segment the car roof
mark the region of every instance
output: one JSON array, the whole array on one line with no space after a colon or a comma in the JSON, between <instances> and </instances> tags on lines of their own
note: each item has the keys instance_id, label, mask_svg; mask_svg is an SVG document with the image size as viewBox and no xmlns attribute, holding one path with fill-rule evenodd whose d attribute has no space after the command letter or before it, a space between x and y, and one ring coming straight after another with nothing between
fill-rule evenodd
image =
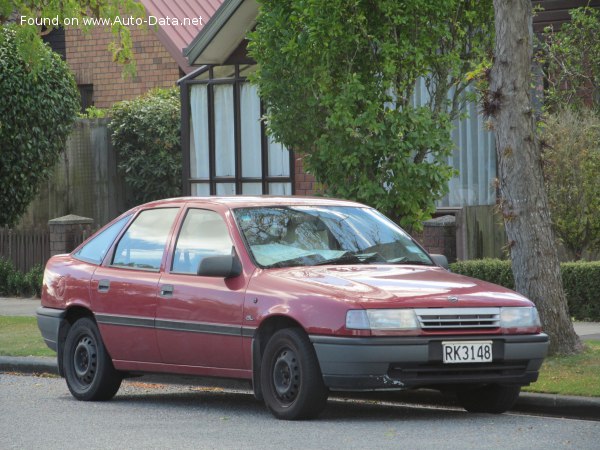
<instances>
[{"instance_id":1,"label":"car roof","mask_svg":"<svg viewBox=\"0 0 600 450\"><path fill-rule=\"evenodd\" d=\"M154 201L138 206L143 208L152 207L157 207L169 205L189 203L194 204L217 204L224 205L231 208L264 206L344 206L365 207L365 205L355 202L344 200L321 197L291 196L221 196L199 197L180 197Z\"/></svg>"}]
</instances>

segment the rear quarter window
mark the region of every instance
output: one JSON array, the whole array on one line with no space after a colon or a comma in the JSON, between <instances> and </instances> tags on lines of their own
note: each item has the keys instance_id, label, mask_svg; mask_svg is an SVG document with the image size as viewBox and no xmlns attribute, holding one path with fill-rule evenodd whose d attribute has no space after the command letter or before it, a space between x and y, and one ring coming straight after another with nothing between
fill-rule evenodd
<instances>
[{"instance_id":1,"label":"rear quarter window","mask_svg":"<svg viewBox=\"0 0 600 450\"><path fill-rule=\"evenodd\" d=\"M99 233L88 242L78 251L73 255L78 259L95 264L101 264L114 240L127 223L131 217L130 215L124 217Z\"/></svg>"}]
</instances>

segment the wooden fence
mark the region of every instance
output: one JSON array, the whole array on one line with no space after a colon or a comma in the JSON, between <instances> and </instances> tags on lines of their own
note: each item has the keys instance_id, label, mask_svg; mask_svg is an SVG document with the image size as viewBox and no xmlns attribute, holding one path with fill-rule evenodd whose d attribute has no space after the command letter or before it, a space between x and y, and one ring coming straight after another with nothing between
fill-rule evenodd
<instances>
[{"instance_id":1,"label":"wooden fence","mask_svg":"<svg viewBox=\"0 0 600 450\"><path fill-rule=\"evenodd\" d=\"M50 256L50 233L47 227L40 228L20 229L15 230L7 228L0 228L0 258L11 261L18 270L22 272L26 272L36 265L45 265ZM94 232L96 228L88 226L82 226L75 230L70 243L72 246L71 250L78 246Z\"/></svg>"},{"instance_id":2,"label":"wooden fence","mask_svg":"<svg viewBox=\"0 0 600 450\"><path fill-rule=\"evenodd\" d=\"M48 228L36 228L19 230L15 230L7 228L0 228L0 258L11 261L17 269L23 272L27 272L34 266L38 264L44 265L50 256L50 250L49 233Z\"/></svg>"}]
</instances>

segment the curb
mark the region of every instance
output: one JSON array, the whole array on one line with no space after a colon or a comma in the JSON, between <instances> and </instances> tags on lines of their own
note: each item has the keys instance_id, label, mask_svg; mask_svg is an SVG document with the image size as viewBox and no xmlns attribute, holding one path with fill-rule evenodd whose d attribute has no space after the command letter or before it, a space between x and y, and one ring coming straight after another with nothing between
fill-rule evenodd
<instances>
[{"instance_id":1,"label":"curb","mask_svg":"<svg viewBox=\"0 0 600 450\"><path fill-rule=\"evenodd\" d=\"M33 373L48 373L57 375L59 374L56 359L55 357L20 357L0 356L0 372L10 372Z\"/></svg>"},{"instance_id":2,"label":"curb","mask_svg":"<svg viewBox=\"0 0 600 450\"><path fill-rule=\"evenodd\" d=\"M569 418L600 421L600 398L590 397L567 396L552 394L543 394L522 392L516 404L511 411L516 412L545 415ZM345 397L360 398L376 400L439 406L446 406L459 407L454 396L436 391L423 389L423 390L391 392L357 393L343 393ZM56 358L48 357L16 357L0 356L0 372L43 373L58 374ZM179 377L179 381L185 384L195 384L193 379L189 377ZM224 381L212 379L209 383L214 383L221 386L228 386ZM173 381L178 381L176 375ZM237 384L233 380L232 385Z\"/></svg>"}]
</instances>

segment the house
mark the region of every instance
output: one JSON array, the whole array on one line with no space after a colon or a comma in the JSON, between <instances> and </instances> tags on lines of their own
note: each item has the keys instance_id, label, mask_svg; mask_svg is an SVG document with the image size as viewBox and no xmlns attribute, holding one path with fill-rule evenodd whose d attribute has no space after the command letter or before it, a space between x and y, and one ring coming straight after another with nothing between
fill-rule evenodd
<instances>
[{"instance_id":1,"label":"house","mask_svg":"<svg viewBox=\"0 0 600 450\"><path fill-rule=\"evenodd\" d=\"M256 66L246 52L246 33L254 27L259 7L255 0L225 0L213 17L184 51L190 64L199 68L180 80L182 96L182 140L184 148L184 192L193 195L236 194L257 194L310 195L315 191L314 178L303 171L301 158L269 139L260 120L263 109L256 87L249 84L246 77ZM492 135L484 127L474 104L469 109L470 119L457 122L453 137L457 145L450 162L461 174L450 181L450 194L439 202L439 206L457 208L467 205L493 205L497 196L492 182L496 173L495 154ZM427 94L424 84L417 87L416 102L422 101Z\"/></svg>"},{"instance_id":2,"label":"house","mask_svg":"<svg viewBox=\"0 0 600 450\"><path fill-rule=\"evenodd\" d=\"M133 47L137 68L137 75L132 79L124 79L122 75L122 66L112 61L112 55L107 47L114 38L110 30L102 26L96 26L85 32L73 27L56 29L44 37L45 41L66 60L73 73L80 92L83 111L89 106L108 108L118 101L132 99L156 87L166 88L174 86L177 80L195 69L189 65L181 50L188 45L220 6L221 0L140 0L147 11L150 25L145 29L131 27ZM185 20L192 18L197 20Z\"/></svg>"}]
</instances>

